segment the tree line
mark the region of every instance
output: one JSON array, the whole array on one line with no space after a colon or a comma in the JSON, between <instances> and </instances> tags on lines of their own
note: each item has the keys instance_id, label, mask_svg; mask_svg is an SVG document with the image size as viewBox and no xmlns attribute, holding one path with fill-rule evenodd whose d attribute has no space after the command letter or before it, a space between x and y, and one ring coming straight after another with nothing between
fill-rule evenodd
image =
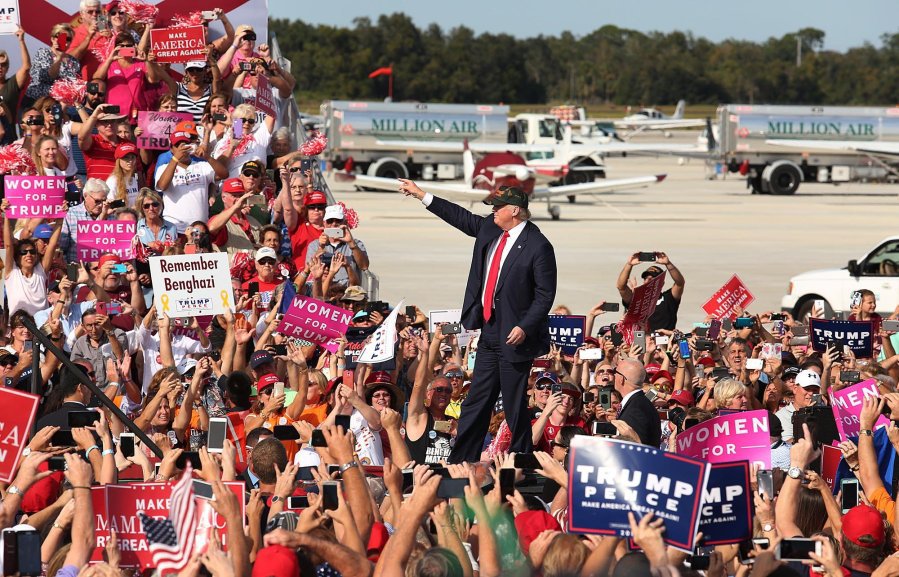
<instances>
[{"instance_id":1,"label":"tree line","mask_svg":"<svg viewBox=\"0 0 899 577\"><path fill-rule=\"evenodd\" d=\"M586 104L671 104L682 98L691 103L715 104L724 102L818 104L892 105L899 94L899 33L882 35L879 47L868 44L842 52L824 50L825 32L811 27L760 43L731 39L716 43L688 32L644 33L608 24L581 38L570 33L522 39L506 34L476 33L463 25L446 31L434 23L420 30L406 14L381 15L374 24L369 18L357 18L352 28L308 24L300 20L272 19L269 24L298 79L298 90L304 99L383 99L387 94L387 76L369 79L368 74L380 66L394 66L394 100L466 103L476 102L517 104L563 102ZM797 66L797 44L801 49L801 64Z\"/></svg>"}]
</instances>

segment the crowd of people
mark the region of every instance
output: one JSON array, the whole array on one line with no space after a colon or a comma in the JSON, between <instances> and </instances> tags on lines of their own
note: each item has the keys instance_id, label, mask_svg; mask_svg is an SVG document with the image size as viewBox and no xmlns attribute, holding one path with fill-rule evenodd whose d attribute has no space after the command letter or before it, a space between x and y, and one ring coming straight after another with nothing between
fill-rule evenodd
<instances>
[{"instance_id":1,"label":"crowd of people","mask_svg":"<svg viewBox=\"0 0 899 577\"><path fill-rule=\"evenodd\" d=\"M853 319L875 321L875 355L862 359L835 345L816 353L800 335L806 321L783 313L736 310L740 329L719 318L679 331L678 310L687 280L663 251L646 268L638 253L627 259L617 280L623 312L601 302L587 312L583 342L572 355L557 347L530 364L526 403L536 467L517 467L502 399L496 402L478 462L449 464L478 360L479 336L431 324L427 312L413 305L399 314L394 358L379 364L362 363L349 332L366 335L387 320L390 310L361 286L371 258L355 232L358 215L314 186L310 157L290 146L295 137L281 119L255 107L257 79L267 77L279 108L289 105L296 82L246 24L234 27L221 9L201 22L223 29L180 79L148 49L153 22L137 19L134 1L82 0L74 22L54 25L48 45L31 60L21 32L22 69L9 77L9 57L0 52L0 144L18 147L30 157L36 175L64 176L80 196L59 219L13 219L3 199L5 322L0 358L4 387L40 393L38 419L0 504L3 535L39 533L41 574L66 577L153 571L154 567L124 567L114 531L100 548L91 486L176 481L190 474L212 486L212 506L227 526L226 553L216 537L174 573L223 577L301 575L494 577L501 574L558 576L689 575L701 573L685 552L666 546L661 518L630 516L634 551L622 537L569 534L569 451L574 437L599 435L676 452L678 434L725 411L764 410L769 414L772 469L783 470L776 496L761 495L752 474L755 519L752 560L743 559L737 544L714 547L706 576L826 573L829 577L899 574L893 486L880 475L879 459L899 446L899 427L874 430L879 415L899 415L899 357L870 292L861 290ZM235 304L225 315L174 319L156 309L148 261L152 256L227 252ZM874 378L881 397L864 400L858 439L839 442L843 460L861 484L863 503L844 511L815 466L820 450L807 428L794 427L796 411L829 403L828 393ZM351 312L350 329L334 350L278 333L284 296L294 293L325 301ZM104 253L95 263L78 261L78 221L122 220L135 222L134 260ZM168 152L137 147L139 111L186 111L194 117L173 127ZM639 334L618 325L638 286L666 273L669 283ZM774 551L781 538L809 537L823 543L807 564L779 562ZM77 79L87 82L84 99L68 104L52 97L55 82ZM36 326L77 370L38 343L29 326ZM4 547L4 574L35 574L9 564L15 550ZM97 415L87 427L71 425L87 409ZM243 483L244 504L226 484ZM211 429L225 421L225 441ZM133 431L145 434L150 443L134 441ZM559 304L553 314L574 314ZM511 468L515 483L501 481Z\"/></svg>"}]
</instances>

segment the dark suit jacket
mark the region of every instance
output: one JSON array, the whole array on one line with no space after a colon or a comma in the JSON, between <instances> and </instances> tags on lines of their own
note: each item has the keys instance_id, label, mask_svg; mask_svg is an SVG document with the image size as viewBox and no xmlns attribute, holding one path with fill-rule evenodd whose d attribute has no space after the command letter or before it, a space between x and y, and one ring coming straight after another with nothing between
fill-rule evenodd
<instances>
[{"instance_id":1,"label":"dark suit jacket","mask_svg":"<svg viewBox=\"0 0 899 577\"><path fill-rule=\"evenodd\" d=\"M643 444L659 448L661 440L661 422L658 412L649 399L647 399L643 391L638 391L627 401L618 418L632 427L639 437Z\"/></svg>"},{"instance_id":2,"label":"dark suit jacket","mask_svg":"<svg viewBox=\"0 0 899 577\"><path fill-rule=\"evenodd\" d=\"M557 282L557 270L553 247L535 224L528 222L504 261L495 291L494 310L502 338L502 355L510 362L528 361L549 351L548 314L554 301ZM484 217L475 215L462 207L435 196L427 209L464 233L476 239L462 309L461 323L468 329L480 329L483 325L482 291L488 251L492 243L500 237L503 231L493 221L493 216ZM516 325L526 333L526 340L518 346L505 345L505 338Z\"/></svg>"},{"instance_id":3,"label":"dark suit jacket","mask_svg":"<svg viewBox=\"0 0 899 577\"><path fill-rule=\"evenodd\" d=\"M75 411L84 411L88 409L85 405L75 402L64 402L60 408L53 412L45 415L37 421L36 431L48 426L57 426L63 429L69 429L68 422L68 413Z\"/></svg>"}]
</instances>

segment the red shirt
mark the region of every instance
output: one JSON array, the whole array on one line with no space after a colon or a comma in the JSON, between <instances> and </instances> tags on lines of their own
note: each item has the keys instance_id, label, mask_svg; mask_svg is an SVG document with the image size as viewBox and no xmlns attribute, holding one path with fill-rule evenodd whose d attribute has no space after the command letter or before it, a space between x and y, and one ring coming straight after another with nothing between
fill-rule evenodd
<instances>
[{"instance_id":1,"label":"red shirt","mask_svg":"<svg viewBox=\"0 0 899 577\"><path fill-rule=\"evenodd\" d=\"M242 283L241 287L243 290L247 290L251 282L259 282L259 291L262 301L262 306L267 309L269 303L272 297L274 291L279 285L283 284L283 280L279 280L276 275L276 279L270 282L262 281L257 275L249 280Z\"/></svg>"},{"instance_id":2,"label":"red shirt","mask_svg":"<svg viewBox=\"0 0 899 577\"><path fill-rule=\"evenodd\" d=\"M555 426L548 419L546 424L540 441L535 449L549 453L552 452L551 442L555 439L560 429L566 426L578 426L585 429L586 425L582 418L569 416L567 420L560 425ZM537 422L538 419L533 419L532 425Z\"/></svg>"},{"instance_id":3,"label":"red shirt","mask_svg":"<svg viewBox=\"0 0 899 577\"><path fill-rule=\"evenodd\" d=\"M82 151L87 166L87 178L97 178L105 181L112 173L115 167L115 159L114 155L117 145L99 135L95 134L91 136L93 141L90 148L86 151Z\"/></svg>"},{"instance_id":4,"label":"red shirt","mask_svg":"<svg viewBox=\"0 0 899 577\"><path fill-rule=\"evenodd\" d=\"M100 45L108 41L113 41L108 34L97 33L90 41L88 48L82 55L80 59L82 66L82 78L86 81L91 81L93 75L99 67L101 63L92 51ZM72 51L82 43L89 33L87 24L81 23L74 30L74 34L69 46L68 52L71 56Z\"/></svg>"},{"instance_id":5,"label":"red shirt","mask_svg":"<svg viewBox=\"0 0 899 577\"><path fill-rule=\"evenodd\" d=\"M318 228L307 221L298 226L296 230L290 233L291 246L294 265L298 271L305 269L305 258L308 247L311 242L317 241L323 232L323 229Z\"/></svg>"}]
</instances>

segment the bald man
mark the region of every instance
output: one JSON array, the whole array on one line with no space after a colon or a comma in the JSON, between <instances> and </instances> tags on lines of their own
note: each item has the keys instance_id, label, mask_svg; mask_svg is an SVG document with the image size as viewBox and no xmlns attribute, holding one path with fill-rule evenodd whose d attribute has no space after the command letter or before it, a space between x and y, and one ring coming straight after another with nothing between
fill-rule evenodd
<instances>
[{"instance_id":1,"label":"bald man","mask_svg":"<svg viewBox=\"0 0 899 577\"><path fill-rule=\"evenodd\" d=\"M661 441L661 421L657 411L650 400L646 397L642 389L643 384L646 378L646 372L641 362L633 359L626 358L619 361L615 371L614 387L622 396L621 407L618 418L630 425L637 434L643 444L659 448Z\"/></svg>"}]
</instances>

